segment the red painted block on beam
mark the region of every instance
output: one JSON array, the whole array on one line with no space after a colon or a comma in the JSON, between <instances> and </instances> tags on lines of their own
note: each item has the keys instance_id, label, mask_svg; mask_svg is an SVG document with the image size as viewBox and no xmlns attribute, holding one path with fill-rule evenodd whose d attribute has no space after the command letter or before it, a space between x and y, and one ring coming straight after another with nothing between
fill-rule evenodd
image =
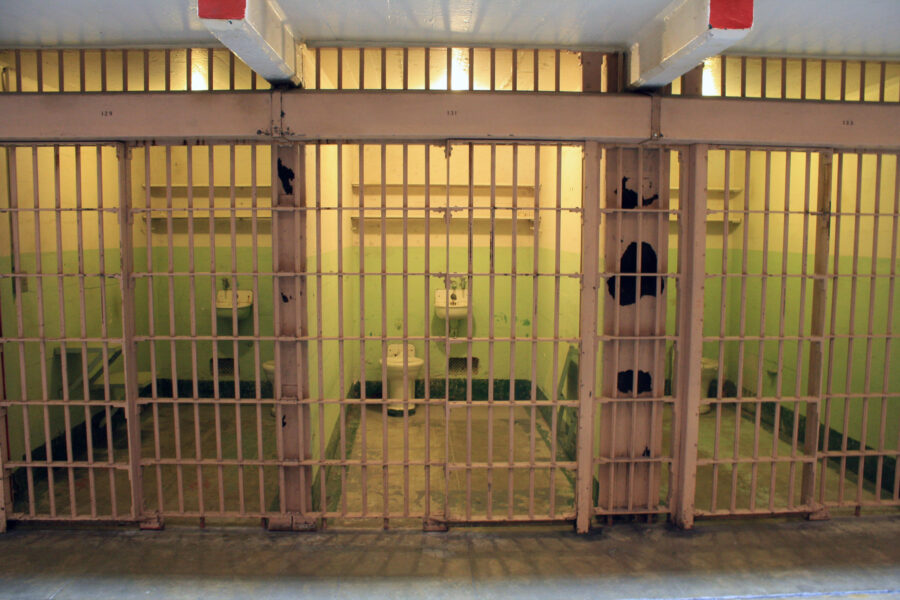
<instances>
[{"instance_id":1,"label":"red painted block on beam","mask_svg":"<svg viewBox=\"0 0 900 600\"><path fill-rule=\"evenodd\" d=\"M199 0L198 5L198 18L217 19L241 19L245 18L246 12L246 0Z\"/></svg>"},{"instance_id":2,"label":"red painted block on beam","mask_svg":"<svg viewBox=\"0 0 900 600\"><path fill-rule=\"evenodd\" d=\"M710 8L709 23L710 27L717 29L747 29L752 26L753 18L753 0L710 0Z\"/></svg>"}]
</instances>

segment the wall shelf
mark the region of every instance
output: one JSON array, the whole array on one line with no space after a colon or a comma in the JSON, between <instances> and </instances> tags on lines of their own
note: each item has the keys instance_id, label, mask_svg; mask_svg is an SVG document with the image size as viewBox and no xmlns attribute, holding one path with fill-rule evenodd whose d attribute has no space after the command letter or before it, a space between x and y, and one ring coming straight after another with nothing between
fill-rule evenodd
<instances>
[{"instance_id":1,"label":"wall shelf","mask_svg":"<svg viewBox=\"0 0 900 600\"><path fill-rule=\"evenodd\" d=\"M706 216L707 225L725 223L725 190L721 188L708 188L707 193L707 210L713 212L708 212ZM737 226L743 222L742 206L737 206L735 200L743 195L743 189L730 189L728 196L728 205L729 209L728 220L729 226ZM680 188L670 188L670 207L677 210L680 205ZM673 214L669 223L677 223L678 215Z\"/></svg>"}]
</instances>

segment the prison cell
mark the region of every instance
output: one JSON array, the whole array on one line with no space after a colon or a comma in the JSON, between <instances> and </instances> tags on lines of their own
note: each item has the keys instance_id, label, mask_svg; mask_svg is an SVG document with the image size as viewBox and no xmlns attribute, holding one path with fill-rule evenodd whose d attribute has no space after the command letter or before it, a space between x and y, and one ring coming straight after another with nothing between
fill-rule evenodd
<instances>
[{"instance_id":1,"label":"prison cell","mask_svg":"<svg viewBox=\"0 0 900 600\"><path fill-rule=\"evenodd\" d=\"M900 385L895 333L899 196L896 149L643 143L551 136L546 139L292 139L282 139L134 139L113 143L4 143L0 210L9 241L0 252L0 344L3 374L0 455L5 519L137 521L147 528L174 521L231 523L259 519L275 530L357 525L445 527L452 523L574 521L585 532L592 520L667 516L686 526L697 518L880 509L900 505ZM313 48L302 52L308 87L323 90L514 92L620 91L624 67L616 55L499 48ZM226 50L5 51L4 92L255 90L269 87ZM673 83L672 94L882 103L897 101L897 63L719 57Z\"/></svg>"}]
</instances>

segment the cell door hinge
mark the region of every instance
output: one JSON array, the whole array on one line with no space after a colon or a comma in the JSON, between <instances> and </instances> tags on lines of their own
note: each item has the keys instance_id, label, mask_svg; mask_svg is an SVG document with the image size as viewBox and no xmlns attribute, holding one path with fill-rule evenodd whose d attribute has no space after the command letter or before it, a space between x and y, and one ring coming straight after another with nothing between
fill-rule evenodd
<instances>
[{"instance_id":1,"label":"cell door hinge","mask_svg":"<svg viewBox=\"0 0 900 600\"><path fill-rule=\"evenodd\" d=\"M313 532L319 530L319 519L302 515L298 513L287 513L280 515L272 516L267 519L267 529L270 531L290 531Z\"/></svg>"},{"instance_id":2,"label":"cell door hinge","mask_svg":"<svg viewBox=\"0 0 900 600\"><path fill-rule=\"evenodd\" d=\"M139 530L162 530L165 528L165 524L164 520L160 514L157 513L153 515L143 517L139 522Z\"/></svg>"},{"instance_id":3,"label":"cell door hinge","mask_svg":"<svg viewBox=\"0 0 900 600\"><path fill-rule=\"evenodd\" d=\"M447 532L449 529L447 522L431 518L423 519L423 532Z\"/></svg>"}]
</instances>

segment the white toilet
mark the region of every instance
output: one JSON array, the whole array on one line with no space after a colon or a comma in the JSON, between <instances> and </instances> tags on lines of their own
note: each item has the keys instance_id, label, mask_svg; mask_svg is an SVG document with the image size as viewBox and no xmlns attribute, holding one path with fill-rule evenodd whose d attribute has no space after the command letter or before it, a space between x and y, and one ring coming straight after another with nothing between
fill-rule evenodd
<instances>
[{"instance_id":1,"label":"white toilet","mask_svg":"<svg viewBox=\"0 0 900 600\"><path fill-rule=\"evenodd\" d=\"M718 377L718 359L704 358L701 359L701 398L707 398L710 385L712 381ZM712 405L705 403L701 403L700 408L700 414L706 414L712 409Z\"/></svg>"},{"instance_id":2,"label":"white toilet","mask_svg":"<svg viewBox=\"0 0 900 600\"><path fill-rule=\"evenodd\" d=\"M402 416L404 408L410 398L414 396L415 379L420 369L424 363L423 359L415 356L415 346L411 344L390 344L387 348L386 360L382 359L380 363L386 367L388 386L387 397L391 400L388 404L388 414L394 416ZM407 395L404 395L404 369L406 369L408 386ZM411 405L408 410L409 414L415 413L415 405Z\"/></svg>"}]
</instances>

